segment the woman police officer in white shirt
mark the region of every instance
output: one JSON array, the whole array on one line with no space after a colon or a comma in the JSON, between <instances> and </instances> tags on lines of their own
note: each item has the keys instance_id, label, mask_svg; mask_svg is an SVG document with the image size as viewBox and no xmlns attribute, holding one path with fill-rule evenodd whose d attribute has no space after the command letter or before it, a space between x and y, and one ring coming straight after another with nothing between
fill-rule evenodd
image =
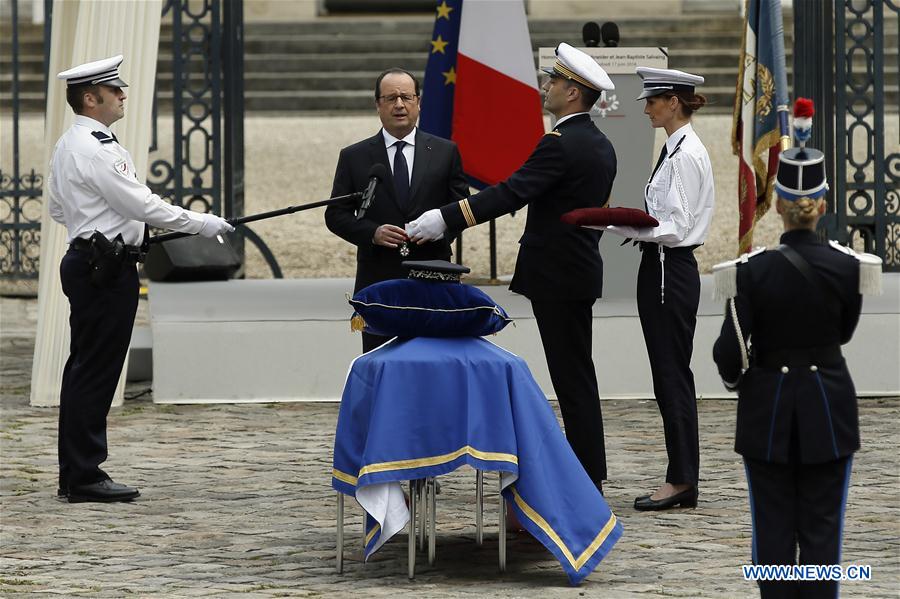
<instances>
[{"instance_id":1,"label":"woman police officer in white shirt","mask_svg":"<svg viewBox=\"0 0 900 599\"><path fill-rule=\"evenodd\" d=\"M706 103L705 97L695 92L695 86L705 82L702 77L676 70L639 67L636 71L643 80L644 90L637 100L646 99L645 112L654 128L664 127L668 137L645 189L646 211L660 223L657 227L641 229L611 225L609 231L640 242L642 254L637 280L637 298L639 313L652 373L654 393L662 416L669 463L665 483L652 494L636 498L634 505L637 510L661 510L679 506L696 507L698 493L699 447L695 386L690 364L700 291L700 277L693 250L705 243L714 207L714 181L708 153L691 126L691 115Z\"/></svg>"}]
</instances>

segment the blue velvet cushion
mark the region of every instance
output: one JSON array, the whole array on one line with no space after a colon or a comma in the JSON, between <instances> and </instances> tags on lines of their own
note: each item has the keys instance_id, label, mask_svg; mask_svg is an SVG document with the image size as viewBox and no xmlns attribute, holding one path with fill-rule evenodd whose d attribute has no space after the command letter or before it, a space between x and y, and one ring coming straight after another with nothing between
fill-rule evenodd
<instances>
[{"instance_id":1,"label":"blue velvet cushion","mask_svg":"<svg viewBox=\"0 0 900 599\"><path fill-rule=\"evenodd\" d=\"M458 283L429 282L411 279L399 279L380 282L369 286L357 292L349 302L366 323L365 332L386 336L413 337L440 337L485 336L502 330L511 320L503 309L486 294L475 287Z\"/></svg>"}]
</instances>

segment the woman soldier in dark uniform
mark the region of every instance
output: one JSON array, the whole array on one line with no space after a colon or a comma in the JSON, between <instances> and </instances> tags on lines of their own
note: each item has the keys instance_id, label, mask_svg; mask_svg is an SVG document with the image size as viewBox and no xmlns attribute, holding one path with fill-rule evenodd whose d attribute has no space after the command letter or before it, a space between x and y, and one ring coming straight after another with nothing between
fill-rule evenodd
<instances>
[{"instance_id":1,"label":"woman soldier in dark uniform","mask_svg":"<svg viewBox=\"0 0 900 599\"><path fill-rule=\"evenodd\" d=\"M820 242L815 227L825 208L826 183L823 152L803 147L807 134L799 146L781 154L776 184L777 210L785 223L780 245L771 250L760 250L714 268L718 295L728 298L724 323L712 354L727 388L739 391L735 450L744 457L753 526L752 562L761 565L835 565L841 562L841 535L853 454L859 447L857 403L853 382L841 353L841 346L850 340L859 319L863 293L880 291L881 260L875 256L856 253L833 242ZM837 596L838 582L759 581L761 597ZM795 128L805 132L807 123L795 117ZM812 108L809 102L806 116L811 118Z\"/></svg>"}]
</instances>

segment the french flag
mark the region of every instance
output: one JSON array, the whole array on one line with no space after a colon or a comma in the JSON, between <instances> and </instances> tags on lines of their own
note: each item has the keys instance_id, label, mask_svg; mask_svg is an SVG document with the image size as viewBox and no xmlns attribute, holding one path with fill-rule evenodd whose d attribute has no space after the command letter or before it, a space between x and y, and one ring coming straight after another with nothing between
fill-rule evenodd
<instances>
[{"instance_id":1,"label":"french flag","mask_svg":"<svg viewBox=\"0 0 900 599\"><path fill-rule=\"evenodd\" d=\"M462 157L464 170L475 187L482 188L504 180L524 163L544 133L541 103L530 37L523 2L515 0L439 0L430 54L425 75L420 125L424 131L453 140L458 144Z\"/></svg>"}]
</instances>

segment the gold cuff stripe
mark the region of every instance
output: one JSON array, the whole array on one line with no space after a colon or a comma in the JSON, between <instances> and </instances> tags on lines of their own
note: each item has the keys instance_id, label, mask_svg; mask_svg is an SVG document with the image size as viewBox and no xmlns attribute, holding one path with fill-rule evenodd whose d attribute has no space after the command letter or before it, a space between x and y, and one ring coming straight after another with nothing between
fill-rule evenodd
<instances>
[{"instance_id":1,"label":"gold cuff stripe","mask_svg":"<svg viewBox=\"0 0 900 599\"><path fill-rule=\"evenodd\" d=\"M466 222L469 227L475 226L477 222L471 209L468 199L467 198L459 201L459 205L463 216Z\"/></svg>"},{"instance_id":2,"label":"gold cuff stripe","mask_svg":"<svg viewBox=\"0 0 900 599\"><path fill-rule=\"evenodd\" d=\"M557 61L554 67L554 69L566 77L572 79L593 90L600 91L594 84L590 83L585 79L573 71L562 64L561 62Z\"/></svg>"},{"instance_id":3,"label":"gold cuff stripe","mask_svg":"<svg viewBox=\"0 0 900 599\"><path fill-rule=\"evenodd\" d=\"M333 468L332 476L337 479L343 482L356 486L358 479L349 474L343 472Z\"/></svg>"},{"instance_id":4,"label":"gold cuff stripe","mask_svg":"<svg viewBox=\"0 0 900 599\"><path fill-rule=\"evenodd\" d=\"M453 452L437 456L372 464L362 468L358 474L360 478L367 474L398 470L411 469L438 465L452 461L463 455L470 455L478 459L489 461L498 461L518 464L517 456L505 453L484 452L467 445Z\"/></svg>"},{"instance_id":5,"label":"gold cuff stripe","mask_svg":"<svg viewBox=\"0 0 900 599\"><path fill-rule=\"evenodd\" d=\"M378 533L380 529L380 525L376 522L375 526L367 533L365 539L364 546L368 546L373 537Z\"/></svg>"},{"instance_id":6,"label":"gold cuff stripe","mask_svg":"<svg viewBox=\"0 0 900 599\"><path fill-rule=\"evenodd\" d=\"M617 521L615 515L611 513L610 518L588 547L576 559L570 550L545 519L522 499L513 484L511 489L515 502L528 518L544 531L548 536L560 549L573 568L577 571L590 559L603 543L612 531Z\"/></svg>"}]
</instances>

